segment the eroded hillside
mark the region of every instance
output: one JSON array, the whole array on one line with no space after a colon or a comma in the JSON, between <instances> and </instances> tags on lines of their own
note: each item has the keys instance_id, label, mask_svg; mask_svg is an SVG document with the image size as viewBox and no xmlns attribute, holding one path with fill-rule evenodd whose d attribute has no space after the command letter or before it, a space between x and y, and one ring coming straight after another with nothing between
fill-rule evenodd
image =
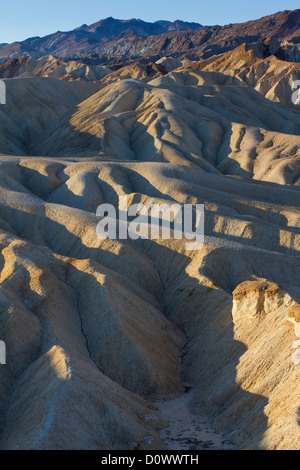
<instances>
[{"instance_id":1,"label":"eroded hillside","mask_svg":"<svg viewBox=\"0 0 300 470\"><path fill-rule=\"evenodd\" d=\"M159 430L166 424L160 417L156 404L182 395L187 384L192 389L191 412L209 416L213 427L240 449L299 449L299 370L293 346L299 336L300 208L300 118L299 109L272 101L248 85L238 86L223 72L184 68L146 82L135 77L106 83L69 82L47 78L6 79L7 105L0 107L0 246L0 337L7 344L7 366L1 365L0 386L0 449L164 449ZM105 202L117 207L122 194L134 203L205 204L205 243L199 251L186 251L184 240L100 240L96 234L96 207Z\"/></svg>"}]
</instances>

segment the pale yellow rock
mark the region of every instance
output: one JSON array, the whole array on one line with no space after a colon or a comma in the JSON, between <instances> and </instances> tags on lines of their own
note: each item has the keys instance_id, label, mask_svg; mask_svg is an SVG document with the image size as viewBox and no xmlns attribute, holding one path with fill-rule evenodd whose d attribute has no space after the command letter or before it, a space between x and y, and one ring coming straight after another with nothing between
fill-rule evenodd
<instances>
[{"instance_id":1,"label":"pale yellow rock","mask_svg":"<svg viewBox=\"0 0 300 470\"><path fill-rule=\"evenodd\" d=\"M300 305L298 304L296 304L291 307L290 308L288 315L288 319L295 325L295 335L298 337L300 337Z\"/></svg>"},{"instance_id":2,"label":"pale yellow rock","mask_svg":"<svg viewBox=\"0 0 300 470\"><path fill-rule=\"evenodd\" d=\"M233 306L232 313L234 321L241 320L245 314L247 318L254 318L258 316L264 315L280 307L283 303L284 293L280 292L280 287L274 283L254 281L250 282L246 281L238 286L233 292Z\"/></svg>"}]
</instances>

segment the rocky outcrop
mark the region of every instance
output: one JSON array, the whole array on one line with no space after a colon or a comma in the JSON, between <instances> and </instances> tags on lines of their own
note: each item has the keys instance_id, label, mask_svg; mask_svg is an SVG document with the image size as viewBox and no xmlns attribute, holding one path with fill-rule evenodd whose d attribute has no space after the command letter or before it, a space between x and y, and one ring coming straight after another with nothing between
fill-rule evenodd
<instances>
[{"instance_id":1,"label":"rocky outcrop","mask_svg":"<svg viewBox=\"0 0 300 470\"><path fill-rule=\"evenodd\" d=\"M290 309L288 314L288 318L295 326L295 335L298 337L300 337L300 304L294 304Z\"/></svg>"},{"instance_id":2,"label":"rocky outcrop","mask_svg":"<svg viewBox=\"0 0 300 470\"><path fill-rule=\"evenodd\" d=\"M246 281L239 285L233 292L233 308L232 313L234 322L240 320L245 316L248 318L253 318L265 315L279 308L284 303L287 305L292 302L292 299L281 291L280 287L275 283L264 281Z\"/></svg>"}]
</instances>

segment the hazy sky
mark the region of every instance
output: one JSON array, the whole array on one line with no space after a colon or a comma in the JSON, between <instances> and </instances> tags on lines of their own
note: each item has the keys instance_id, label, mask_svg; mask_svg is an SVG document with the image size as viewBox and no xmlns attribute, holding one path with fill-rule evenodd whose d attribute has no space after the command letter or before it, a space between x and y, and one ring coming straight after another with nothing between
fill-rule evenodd
<instances>
[{"instance_id":1,"label":"hazy sky","mask_svg":"<svg viewBox=\"0 0 300 470\"><path fill-rule=\"evenodd\" d=\"M198 22L205 25L224 24L246 21L287 9L292 10L300 7L299 1L279 0L253 0L246 2L241 0L237 1L229 0L142 0L56 0L0 0L0 43L7 42L20 41L33 36L43 36L58 31L68 31L85 23L90 24L110 16L121 19L138 18L148 21L154 21L162 19L171 20L181 19L187 21Z\"/></svg>"}]
</instances>

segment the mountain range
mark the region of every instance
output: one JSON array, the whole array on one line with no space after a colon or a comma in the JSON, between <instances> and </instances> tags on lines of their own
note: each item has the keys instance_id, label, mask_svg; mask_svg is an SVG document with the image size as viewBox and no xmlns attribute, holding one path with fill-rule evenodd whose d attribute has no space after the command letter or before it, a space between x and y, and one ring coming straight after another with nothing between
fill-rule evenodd
<instances>
[{"instance_id":1,"label":"mountain range","mask_svg":"<svg viewBox=\"0 0 300 470\"><path fill-rule=\"evenodd\" d=\"M83 25L71 31L65 32L60 31L43 37L33 37L20 42L0 46L0 61L4 62L11 58L22 56L32 59L36 59L51 54L58 58L71 59L69 58L90 57L104 63L110 63L143 58L152 59L158 59L164 56L185 57L193 60L197 60L230 50L245 42L256 42L260 40L273 40L273 49L280 48L283 41L285 50L297 50L300 43L300 10L289 11L285 10L259 19L243 23L220 26L203 26L198 23L160 21L150 23L138 19L120 20L109 18L97 22L89 26Z\"/></svg>"}]
</instances>

